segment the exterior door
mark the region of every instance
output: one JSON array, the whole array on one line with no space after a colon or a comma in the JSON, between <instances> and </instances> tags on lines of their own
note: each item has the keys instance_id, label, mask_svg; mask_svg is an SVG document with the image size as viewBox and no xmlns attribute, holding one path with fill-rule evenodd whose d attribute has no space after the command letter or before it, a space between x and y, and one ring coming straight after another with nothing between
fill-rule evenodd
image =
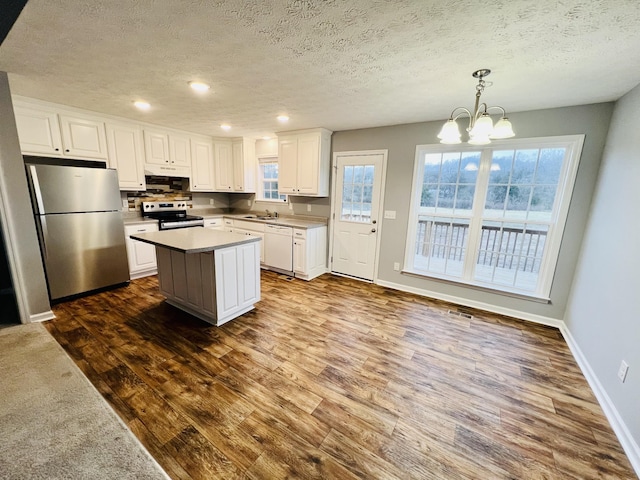
<instances>
[{"instance_id":1,"label":"exterior door","mask_svg":"<svg viewBox=\"0 0 640 480\"><path fill-rule=\"evenodd\" d=\"M337 153L335 157L336 176L334 205L332 263L332 272L370 281L374 280L376 262L382 186L384 173L385 153L375 152L370 154L366 153L346 154Z\"/></svg>"}]
</instances>

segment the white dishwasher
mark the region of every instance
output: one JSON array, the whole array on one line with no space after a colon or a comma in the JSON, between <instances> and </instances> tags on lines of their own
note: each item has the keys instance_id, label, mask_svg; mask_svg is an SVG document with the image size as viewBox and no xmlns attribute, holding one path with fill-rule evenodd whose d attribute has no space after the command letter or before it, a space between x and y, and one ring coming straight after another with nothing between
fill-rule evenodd
<instances>
[{"instance_id":1,"label":"white dishwasher","mask_svg":"<svg viewBox=\"0 0 640 480\"><path fill-rule=\"evenodd\" d=\"M293 269L293 228L289 227L271 224L266 224L264 239L265 244L264 263L266 267L286 273L292 273Z\"/></svg>"}]
</instances>

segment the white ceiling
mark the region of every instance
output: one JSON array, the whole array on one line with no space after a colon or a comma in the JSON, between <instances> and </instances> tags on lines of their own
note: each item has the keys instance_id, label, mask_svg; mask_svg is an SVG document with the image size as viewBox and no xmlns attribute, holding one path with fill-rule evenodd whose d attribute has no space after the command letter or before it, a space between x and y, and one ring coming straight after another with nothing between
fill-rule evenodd
<instances>
[{"instance_id":1,"label":"white ceiling","mask_svg":"<svg viewBox=\"0 0 640 480\"><path fill-rule=\"evenodd\" d=\"M317 127L341 130L443 119L457 106L473 107L476 80L470 74L478 68L490 68L492 85L482 97L487 103L501 105L510 112L615 100L640 83L640 7L637 0L304 0L30 0L0 49L0 70L8 71L12 93L200 133L219 136L259 136L283 130ZM199 96L186 86L190 80L206 81L213 89ZM131 106L139 98L152 103L151 110L142 114ZM292 117L285 127L274 118L284 112ZM234 127L228 134L218 128L222 122Z\"/></svg>"}]
</instances>

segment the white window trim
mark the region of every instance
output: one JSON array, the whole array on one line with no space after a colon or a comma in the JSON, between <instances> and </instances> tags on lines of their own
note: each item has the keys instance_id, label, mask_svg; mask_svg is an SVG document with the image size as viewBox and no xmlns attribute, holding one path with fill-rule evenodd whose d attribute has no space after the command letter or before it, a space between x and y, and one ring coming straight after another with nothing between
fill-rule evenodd
<instances>
[{"instance_id":1,"label":"white window trim","mask_svg":"<svg viewBox=\"0 0 640 480\"><path fill-rule=\"evenodd\" d=\"M583 134L519 139L496 140L485 146L462 144L454 145L432 144L416 146L410 206L404 259L403 272L423 277L439 279L507 294L513 294L545 300L549 299L553 279L569 208L585 137ZM422 191L422 182L416 181L422 169L420 154L426 152L439 153L469 151L481 151L481 159L489 150L504 149L550 148L548 147L561 147L567 149L568 161L563 164L560 176L560 187L554 203L554 213L549 230L549 240L543 257L539 276L542 280L539 284L536 292L529 292L497 286L491 286L441 274L428 273L413 268L413 260L417 231L417 219ZM478 202L474 202L472 221L479 218L477 213L481 207ZM476 182L476 190L487 187ZM481 162L481 167L487 168L488 162ZM468 252L475 257L477 252Z\"/></svg>"},{"instance_id":2,"label":"white window trim","mask_svg":"<svg viewBox=\"0 0 640 480\"><path fill-rule=\"evenodd\" d=\"M256 176L257 180L257 187L256 192L255 203L259 203L279 205L288 204L289 202L289 196L285 194L285 199L267 199L263 198L263 185L262 178L260 172L260 168L261 164L266 163L277 163L278 159L277 155L259 155L257 158L256 168L257 170Z\"/></svg>"}]
</instances>

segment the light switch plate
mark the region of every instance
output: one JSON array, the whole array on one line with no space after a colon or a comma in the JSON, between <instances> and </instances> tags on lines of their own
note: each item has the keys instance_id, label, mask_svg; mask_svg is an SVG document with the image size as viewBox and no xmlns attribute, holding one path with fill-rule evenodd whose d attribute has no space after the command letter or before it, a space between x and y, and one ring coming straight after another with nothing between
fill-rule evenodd
<instances>
[{"instance_id":1,"label":"light switch plate","mask_svg":"<svg viewBox=\"0 0 640 480\"><path fill-rule=\"evenodd\" d=\"M396 219L396 211L386 210L384 212L384 218L387 219Z\"/></svg>"}]
</instances>

